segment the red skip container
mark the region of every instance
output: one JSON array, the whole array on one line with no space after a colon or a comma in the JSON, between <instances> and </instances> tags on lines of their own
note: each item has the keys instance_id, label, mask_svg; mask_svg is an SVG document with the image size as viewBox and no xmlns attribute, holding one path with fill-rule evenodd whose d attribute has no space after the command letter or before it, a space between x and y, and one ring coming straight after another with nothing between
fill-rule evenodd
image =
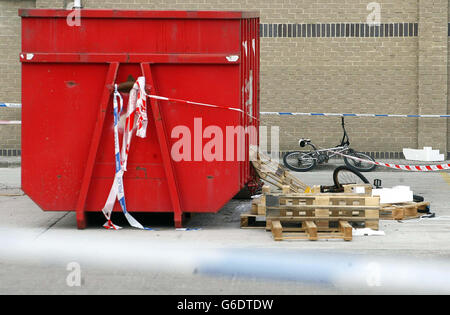
<instances>
[{"instance_id":1,"label":"red skip container","mask_svg":"<svg viewBox=\"0 0 450 315\"><path fill-rule=\"evenodd\" d=\"M25 193L45 211L77 211L77 227L85 228L85 212L99 212L103 207L115 176L113 125L112 87L116 83L124 82L131 75L135 78L145 75L148 93L162 96L241 109L246 113L220 108L210 108L174 102L150 100L147 139L133 138L124 182L127 207L130 212L173 212L176 227L181 227L183 213L217 212L247 184L255 179L248 158L249 136L245 137L245 161L238 161L236 154L232 161L218 161L194 160L194 146L204 146L209 140L194 133L194 119L201 119L202 130L209 126L218 126L223 132L223 151L227 146L225 140L227 127L258 127L259 107L259 14L252 12L229 12L82 10L77 12L62 10L24 10L19 11L22 21L22 134L22 186ZM187 126L192 132L192 161L175 161L171 157L171 148L179 139L171 135L176 126ZM70 18L80 13L79 26ZM117 202L114 211L121 211Z\"/></svg>"}]
</instances>

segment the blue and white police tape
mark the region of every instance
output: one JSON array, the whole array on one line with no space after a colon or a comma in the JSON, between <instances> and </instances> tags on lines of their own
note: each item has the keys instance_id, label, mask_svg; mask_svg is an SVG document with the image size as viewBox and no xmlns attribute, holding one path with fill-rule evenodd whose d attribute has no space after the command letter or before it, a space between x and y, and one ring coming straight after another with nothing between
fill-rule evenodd
<instances>
[{"instance_id":1,"label":"blue and white police tape","mask_svg":"<svg viewBox=\"0 0 450 315\"><path fill-rule=\"evenodd\" d=\"M431 115L409 114L377 114L345 113L317 113L295 112L260 112L260 115L266 115L289 116L307 116L340 117L379 117L402 118L450 118L450 114L437 115L433 114ZM148 95L148 97L153 98L159 100L170 101L213 108L223 109L227 109L245 113L241 109L229 107L225 107L217 105L211 104L201 103L180 99L170 98L161 96L153 95ZM0 103L0 107L21 108L22 106L21 104L11 103Z\"/></svg>"},{"instance_id":2,"label":"blue and white police tape","mask_svg":"<svg viewBox=\"0 0 450 315\"><path fill-rule=\"evenodd\" d=\"M0 103L0 108L21 108L22 106L21 104L15 103Z\"/></svg>"},{"instance_id":3,"label":"blue and white police tape","mask_svg":"<svg viewBox=\"0 0 450 315\"><path fill-rule=\"evenodd\" d=\"M299 246L288 248L242 248L242 241L235 238L228 239L226 246L210 246L219 244L219 240L198 238L190 242L177 242L169 241L170 236L164 235L159 239L137 237L131 238L113 238L100 235L90 238L88 243L85 238L50 234L43 240L32 241L18 229L0 229L0 259L16 266L40 266L35 262L42 262L48 267L60 268L75 259L86 270L98 270L118 279L119 283L127 282L136 285L133 277L120 277L123 273L141 275L156 274L160 276L168 275L172 278L182 279L191 287L202 288L204 292L212 287L204 288L204 282L197 282L197 277L210 277L216 281L218 290L223 290L223 281L250 281L256 289L262 284L276 283L278 288L284 281L289 289L296 283L306 290L312 286L317 290L334 290L338 293L347 292L356 292L364 294L384 293L389 292L404 294L450 294L450 259L436 257L431 260L401 253L387 249L385 255L361 255L328 251L298 250ZM443 238L434 240L438 244L445 244L448 239ZM431 221L447 220L442 217ZM143 281L142 286L148 285ZM439 225L435 221L433 226Z\"/></svg>"},{"instance_id":4,"label":"blue and white police tape","mask_svg":"<svg viewBox=\"0 0 450 315\"><path fill-rule=\"evenodd\" d=\"M21 104L11 103L0 103L0 108L20 108L22 107ZM0 125L21 125L22 122L20 121L12 121L0 120Z\"/></svg>"},{"instance_id":5,"label":"blue and white police tape","mask_svg":"<svg viewBox=\"0 0 450 315\"><path fill-rule=\"evenodd\" d=\"M340 113L312 113L290 112L261 112L260 115L266 115L289 116L322 116L327 117L325 116L334 117L382 117L403 118L450 118L450 115L426 115L404 114L362 114Z\"/></svg>"}]
</instances>

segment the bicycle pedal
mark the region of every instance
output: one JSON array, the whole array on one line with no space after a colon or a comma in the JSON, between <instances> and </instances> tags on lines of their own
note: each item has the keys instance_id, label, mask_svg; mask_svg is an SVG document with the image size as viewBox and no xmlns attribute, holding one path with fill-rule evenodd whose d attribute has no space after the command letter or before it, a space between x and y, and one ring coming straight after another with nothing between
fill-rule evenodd
<instances>
[{"instance_id":1,"label":"bicycle pedal","mask_svg":"<svg viewBox=\"0 0 450 315\"><path fill-rule=\"evenodd\" d=\"M382 180L378 179L375 179L374 181L374 185L376 188L377 189L383 188L382 187Z\"/></svg>"}]
</instances>

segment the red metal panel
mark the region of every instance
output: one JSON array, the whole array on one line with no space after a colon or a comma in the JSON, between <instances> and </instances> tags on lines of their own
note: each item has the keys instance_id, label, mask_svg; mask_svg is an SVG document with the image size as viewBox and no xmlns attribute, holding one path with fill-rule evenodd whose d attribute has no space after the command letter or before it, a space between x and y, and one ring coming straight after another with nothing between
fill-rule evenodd
<instances>
[{"instance_id":1,"label":"red metal panel","mask_svg":"<svg viewBox=\"0 0 450 315\"><path fill-rule=\"evenodd\" d=\"M69 72L67 67L61 66L48 67L44 64L28 64L22 68L22 188L43 210L74 210L76 206L94 129L98 116L99 108L108 70L108 63L91 65L83 64L72 67Z\"/></svg>"},{"instance_id":2,"label":"red metal panel","mask_svg":"<svg viewBox=\"0 0 450 315\"><path fill-rule=\"evenodd\" d=\"M200 54L235 54L239 49L239 43L237 39L239 35L239 20L222 20L209 19L205 20L191 19L187 20L167 19L116 19L112 18L104 19L88 18L82 19L79 27L69 26L65 18L22 18L23 27L22 32L23 44L22 48L24 52L37 53L80 53L84 54L115 53L152 54L175 54L179 53Z\"/></svg>"},{"instance_id":3,"label":"red metal panel","mask_svg":"<svg viewBox=\"0 0 450 315\"><path fill-rule=\"evenodd\" d=\"M259 17L259 12L255 12L247 11L243 12L237 11L177 11L173 10L165 11L137 10L108 10L101 9L97 10L81 10L80 13L82 18L108 18L119 19L123 18L134 19L197 19L205 20L210 19L242 19L255 18ZM19 9L19 15L23 17L67 17L71 10L39 9Z\"/></svg>"},{"instance_id":4,"label":"red metal panel","mask_svg":"<svg viewBox=\"0 0 450 315\"><path fill-rule=\"evenodd\" d=\"M246 21L242 19L241 24L241 34L240 38L241 56L242 63L241 64L241 88L240 86L241 94L241 109L245 111L245 85L247 74L246 68L247 64L247 60L246 45L247 45L245 35L245 31ZM241 161L239 164L240 187L240 188L244 188L244 173L243 169L244 165ZM240 115L240 125L243 126L245 125L244 119L244 115Z\"/></svg>"},{"instance_id":5,"label":"red metal panel","mask_svg":"<svg viewBox=\"0 0 450 315\"><path fill-rule=\"evenodd\" d=\"M24 191L44 210L77 210L77 217L82 228L84 211L101 211L114 178L113 112L107 89L111 88L115 77L117 82L125 82L130 74L135 78L142 75L141 63L152 64L144 67L148 82L159 95L241 109L257 117L259 110L259 22L252 13L232 12L178 12L82 10L82 27L68 27L65 20L68 11L54 10L22 11L22 77L23 107L22 144L23 154L22 183ZM192 161L170 161L167 157L178 138L172 138L172 131L183 125L193 132L190 136L193 147L199 146L201 151L210 138L202 139L205 128L217 128L223 132L222 137L225 152L227 127L258 125L258 122L241 113L224 109L215 109L164 101L152 101L147 138L134 138L124 179L125 191L129 211L154 212L173 212L179 226L182 212L217 212L251 179L249 161L206 161L203 155L199 161L192 151ZM252 108L248 108L249 93L245 91L251 73L253 77ZM199 135L195 132L199 121L201 125ZM232 55L237 56L238 60L226 58ZM247 40L247 52L242 46ZM256 46L253 51L253 39Z\"/></svg>"},{"instance_id":6,"label":"red metal panel","mask_svg":"<svg viewBox=\"0 0 450 315\"><path fill-rule=\"evenodd\" d=\"M159 101L151 98L150 103L153 115L153 121L156 127L159 145L167 182L171 199L172 208L175 215L174 219L176 228L181 227L182 221L182 210L180 200L180 191L173 167L173 162L170 151L166 128L164 117L161 112ZM155 84L150 66L147 62L146 64L141 64L141 68L146 80L148 93L156 95L158 90Z\"/></svg>"},{"instance_id":7,"label":"red metal panel","mask_svg":"<svg viewBox=\"0 0 450 315\"><path fill-rule=\"evenodd\" d=\"M86 164L84 168L84 173L80 191L76 207L77 224L79 229L83 229L86 225L84 212L85 210L87 196L92 179L92 175L100 141L106 115L106 112L110 98L111 92L108 86L112 86L116 80L119 64L117 63L111 63L109 67L98 112L98 117L94 129Z\"/></svg>"},{"instance_id":8,"label":"red metal panel","mask_svg":"<svg viewBox=\"0 0 450 315\"><path fill-rule=\"evenodd\" d=\"M227 57L234 54L132 54L128 53L120 54L112 54L102 53L104 54L92 53L87 54L79 53L54 53L50 54L46 53L29 53L25 52L21 54L21 62L26 63L102 63L106 62L110 63L114 62L125 63L137 63L141 62L152 63L191 64L229 64ZM27 59L27 55L29 55L32 54L33 58L31 59ZM240 63L240 61L238 60L233 63ZM239 53L235 53L234 55L239 55Z\"/></svg>"}]
</instances>

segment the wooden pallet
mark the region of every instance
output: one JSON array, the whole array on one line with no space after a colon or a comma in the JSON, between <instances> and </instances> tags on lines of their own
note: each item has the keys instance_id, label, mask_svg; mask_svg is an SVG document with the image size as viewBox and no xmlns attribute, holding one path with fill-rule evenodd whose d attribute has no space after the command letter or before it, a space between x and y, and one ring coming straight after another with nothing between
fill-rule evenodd
<instances>
[{"instance_id":1,"label":"wooden pallet","mask_svg":"<svg viewBox=\"0 0 450 315\"><path fill-rule=\"evenodd\" d=\"M281 185L282 193L272 193L269 186L263 186L263 195L253 200L251 213L241 215L241 228L264 228L264 221L257 221L257 217L265 217L265 227L267 231L271 231L276 241L292 239L300 240L341 239L348 241L352 240L352 224L364 224L365 227L377 230L379 229L380 197L370 197L368 190L361 194L349 193L320 193L320 186L313 187L312 193L291 193L291 186ZM353 187L349 186L347 191L354 191Z\"/></svg>"},{"instance_id":2,"label":"wooden pallet","mask_svg":"<svg viewBox=\"0 0 450 315\"><path fill-rule=\"evenodd\" d=\"M271 225L270 229L272 233L273 237L275 241L290 240L305 240L316 241L322 239L342 239L345 241L352 241L352 226L346 221L339 221L338 229L323 229L319 228L317 224L313 221L306 221L302 222L300 228L288 228L284 227L282 221L277 220L275 221L271 221Z\"/></svg>"},{"instance_id":3,"label":"wooden pallet","mask_svg":"<svg viewBox=\"0 0 450 315\"><path fill-rule=\"evenodd\" d=\"M266 195L266 222L267 228L271 228L271 221L290 222L300 222L313 221L321 228L330 228L330 222L346 221L352 223L364 223L365 227L378 230L379 226L379 216L380 208L379 197L373 197L350 194L292 194L288 195L276 194Z\"/></svg>"},{"instance_id":4,"label":"wooden pallet","mask_svg":"<svg viewBox=\"0 0 450 315\"><path fill-rule=\"evenodd\" d=\"M308 186L302 182L296 177L289 172L286 168L277 162L272 160L270 157L258 151L253 147L250 148L251 155L256 157L252 162L253 167L260 178L268 183L273 185L281 189L285 186L289 186L291 192L299 193L304 192L308 189Z\"/></svg>"},{"instance_id":5,"label":"wooden pallet","mask_svg":"<svg viewBox=\"0 0 450 315\"><path fill-rule=\"evenodd\" d=\"M425 211L430 207L430 202L422 202L418 203L414 202L409 203L393 204L382 204L380 212L380 220L402 220L413 219L418 218L424 214L419 212L420 210Z\"/></svg>"}]
</instances>

